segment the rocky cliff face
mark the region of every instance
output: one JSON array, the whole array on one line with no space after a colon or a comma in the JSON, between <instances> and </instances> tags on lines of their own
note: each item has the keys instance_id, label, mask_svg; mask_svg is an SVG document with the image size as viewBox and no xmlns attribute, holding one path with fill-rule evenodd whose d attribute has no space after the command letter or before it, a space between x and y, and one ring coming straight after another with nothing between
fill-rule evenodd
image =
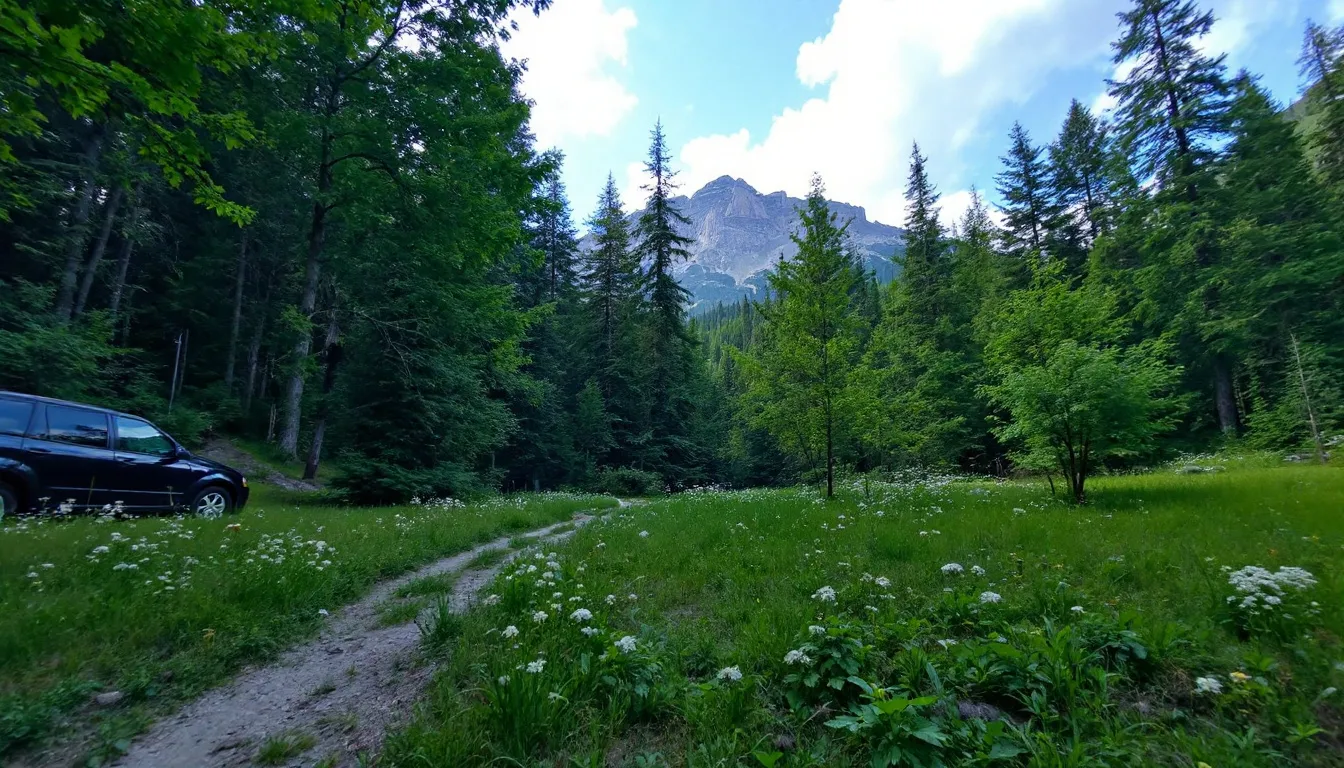
<instances>
[{"instance_id":1,"label":"rocky cliff face","mask_svg":"<svg viewBox=\"0 0 1344 768\"><path fill-rule=\"evenodd\" d=\"M798 229L797 210L804 202L779 192L762 195L743 180L723 176L709 183L689 197L679 196L673 202L691 220L681 233L694 241L688 249L692 257L675 268L680 281L692 294L692 313L710 308L720 302L736 301L743 296L754 296L765 289L765 273L782 258L791 259L797 251L789 235ZM895 256L904 246L904 230L868 220L863 208L833 201L830 208L837 213L839 223L849 222L848 234L852 243L881 281L890 281L896 274ZM586 250L590 244L586 237L580 247ZM640 214L631 214L632 222Z\"/></svg>"}]
</instances>

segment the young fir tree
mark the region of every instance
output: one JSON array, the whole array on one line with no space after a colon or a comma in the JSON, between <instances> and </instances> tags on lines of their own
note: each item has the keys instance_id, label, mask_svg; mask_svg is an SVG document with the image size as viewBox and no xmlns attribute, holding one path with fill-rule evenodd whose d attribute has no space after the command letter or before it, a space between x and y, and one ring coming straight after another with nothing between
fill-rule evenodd
<instances>
[{"instance_id":1,"label":"young fir tree","mask_svg":"<svg viewBox=\"0 0 1344 768\"><path fill-rule=\"evenodd\" d=\"M1050 179L1042 148L1033 145L1027 132L1020 123L1015 123L1010 134L1010 145L1008 153L1003 159L1004 169L996 178L999 193L1003 200L1002 211L1004 215L1003 235L1007 251L1024 263L1031 260L1044 261L1052 257L1056 247L1054 241L1060 222L1060 210L1050 185Z\"/></svg>"},{"instance_id":2,"label":"young fir tree","mask_svg":"<svg viewBox=\"0 0 1344 768\"><path fill-rule=\"evenodd\" d=\"M1115 206L1109 172L1108 138L1105 126L1077 99L1072 102L1058 139L1050 148L1050 176L1056 204L1061 212L1066 233L1063 239L1069 244L1071 257L1085 258L1092 244L1112 227ZM1082 269L1069 258L1070 271L1078 275Z\"/></svg>"},{"instance_id":3,"label":"young fir tree","mask_svg":"<svg viewBox=\"0 0 1344 768\"><path fill-rule=\"evenodd\" d=\"M849 380L858 350L858 318L852 299L857 274L845 243L845 227L839 226L826 200L821 177L814 177L806 202L799 212L801 232L791 235L799 251L792 260L782 262L767 280L779 299L763 310L767 338L762 347L743 361L751 384L746 394L757 425L773 434L788 451L811 465L823 464L828 497L833 495L836 446L849 419Z\"/></svg>"}]
</instances>

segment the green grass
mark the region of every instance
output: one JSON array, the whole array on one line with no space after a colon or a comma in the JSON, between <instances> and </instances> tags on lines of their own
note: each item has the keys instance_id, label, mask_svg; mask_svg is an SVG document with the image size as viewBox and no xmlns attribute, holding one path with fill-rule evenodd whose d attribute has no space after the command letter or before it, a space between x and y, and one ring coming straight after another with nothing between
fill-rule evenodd
<instances>
[{"instance_id":1,"label":"green grass","mask_svg":"<svg viewBox=\"0 0 1344 768\"><path fill-rule=\"evenodd\" d=\"M851 487L829 503L809 490L686 494L613 513L609 523L594 522L565 544L525 554L491 588L500 599L466 615L421 715L388 741L383 765L632 765L656 751L668 765L867 766L878 756L902 756L891 764L1006 765L1340 765L1344 717L1344 474L1334 467L1265 467L1231 461L1228 472L1184 475L1171 471L1095 480L1087 508L1052 499L1042 484L919 481ZM1249 621L1232 615L1227 569L1305 567L1318 582L1280 609ZM993 706L987 721L956 715L959 706ZM1223 693L1199 693L1196 678L1217 678ZM784 662L794 649L810 657L808 665ZM814 597L823 586L836 590L835 603ZM579 606L594 614L587 622L570 618ZM634 637L634 651L617 649L616 640ZM718 677L730 666L743 675L738 681ZM958 576L941 572L951 562L964 567Z\"/></svg>"},{"instance_id":2,"label":"green grass","mask_svg":"<svg viewBox=\"0 0 1344 768\"><path fill-rule=\"evenodd\" d=\"M392 599L382 603L377 607L378 625L382 627L395 626L413 621L428 604L427 600L421 599L406 600L398 599Z\"/></svg>"},{"instance_id":3,"label":"green grass","mask_svg":"<svg viewBox=\"0 0 1344 768\"><path fill-rule=\"evenodd\" d=\"M441 573L418 578L399 587L395 592L395 596L400 598L433 596L450 592L458 577L458 573Z\"/></svg>"},{"instance_id":4,"label":"green grass","mask_svg":"<svg viewBox=\"0 0 1344 768\"><path fill-rule=\"evenodd\" d=\"M612 498L559 494L505 497L461 508L408 507L372 509L295 506L292 496L261 486L244 512L216 522L189 518L149 518L104 522L89 518L65 520L6 518L0 529L0 758L28 742L48 738L63 715L81 709L98 690L119 690L127 695L121 706L78 716L85 729L124 712L156 713L223 680L244 665L273 658L283 649L314 634L330 612L359 597L378 581L495 538L565 520L577 511L616 504Z\"/></svg>"},{"instance_id":5,"label":"green grass","mask_svg":"<svg viewBox=\"0 0 1344 768\"><path fill-rule=\"evenodd\" d=\"M316 743L316 739L309 734L301 733L282 733L270 737L261 745L254 762L259 765L268 766L282 765L293 758L311 749Z\"/></svg>"}]
</instances>

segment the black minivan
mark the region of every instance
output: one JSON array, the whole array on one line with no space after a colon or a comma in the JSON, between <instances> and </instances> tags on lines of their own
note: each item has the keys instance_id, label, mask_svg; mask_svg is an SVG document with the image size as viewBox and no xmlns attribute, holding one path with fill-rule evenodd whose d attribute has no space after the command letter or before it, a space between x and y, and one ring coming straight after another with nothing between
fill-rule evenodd
<instances>
[{"instance_id":1,"label":"black minivan","mask_svg":"<svg viewBox=\"0 0 1344 768\"><path fill-rule=\"evenodd\" d=\"M239 471L189 452L169 436L142 418L97 407L29 395L0 391L0 519L3 515L56 509L68 504L71 511L97 511L113 506L139 511L188 511L204 517L217 517L244 507L249 493L246 479Z\"/></svg>"}]
</instances>

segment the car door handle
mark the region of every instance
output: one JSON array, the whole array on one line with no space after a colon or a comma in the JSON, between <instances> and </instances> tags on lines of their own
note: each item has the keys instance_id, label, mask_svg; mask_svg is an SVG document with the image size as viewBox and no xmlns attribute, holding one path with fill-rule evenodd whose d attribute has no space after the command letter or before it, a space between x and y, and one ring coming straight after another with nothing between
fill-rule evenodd
<instances>
[{"instance_id":1,"label":"car door handle","mask_svg":"<svg viewBox=\"0 0 1344 768\"><path fill-rule=\"evenodd\" d=\"M130 464L136 463L135 459L131 457L117 457L117 461L121 463Z\"/></svg>"},{"instance_id":2,"label":"car door handle","mask_svg":"<svg viewBox=\"0 0 1344 768\"><path fill-rule=\"evenodd\" d=\"M51 449L48 449L40 447L31 447L27 449L33 453L48 454L52 453Z\"/></svg>"}]
</instances>

